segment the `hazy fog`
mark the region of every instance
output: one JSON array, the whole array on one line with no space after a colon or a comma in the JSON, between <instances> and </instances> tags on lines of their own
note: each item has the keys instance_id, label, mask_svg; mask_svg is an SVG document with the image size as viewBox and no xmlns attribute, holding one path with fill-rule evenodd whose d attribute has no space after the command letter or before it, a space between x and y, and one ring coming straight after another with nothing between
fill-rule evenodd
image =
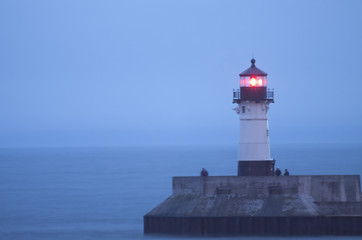
<instances>
[{"instance_id":1,"label":"hazy fog","mask_svg":"<svg viewBox=\"0 0 362 240\"><path fill-rule=\"evenodd\" d=\"M275 89L275 101L269 113L270 139L272 143L362 143L362 1L137 1L72 1L0 1L0 147L7 147L183 144L238 144L239 118L232 109L232 89L238 87L238 74L250 66L250 59L255 56L256 66L268 73L268 86Z\"/></svg>"}]
</instances>

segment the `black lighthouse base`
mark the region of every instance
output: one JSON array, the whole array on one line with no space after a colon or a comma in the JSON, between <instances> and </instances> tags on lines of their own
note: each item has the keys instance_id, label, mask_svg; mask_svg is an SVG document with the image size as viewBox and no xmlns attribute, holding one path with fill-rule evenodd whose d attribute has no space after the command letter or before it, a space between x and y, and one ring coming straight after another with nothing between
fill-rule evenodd
<instances>
[{"instance_id":1,"label":"black lighthouse base","mask_svg":"<svg viewBox=\"0 0 362 240\"><path fill-rule=\"evenodd\" d=\"M273 176L274 174L274 170L275 160L264 160L262 161L238 161L238 176Z\"/></svg>"}]
</instances>

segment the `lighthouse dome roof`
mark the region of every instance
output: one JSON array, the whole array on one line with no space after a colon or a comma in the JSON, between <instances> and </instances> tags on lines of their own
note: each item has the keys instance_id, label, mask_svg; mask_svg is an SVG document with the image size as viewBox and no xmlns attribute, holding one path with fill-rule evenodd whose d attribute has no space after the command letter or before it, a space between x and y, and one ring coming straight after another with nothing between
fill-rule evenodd
<instances>
[{"instance_id":1,"label":"lighthouse dome roof","mask_svg":"<svg viewBox=\"0 0 362 240\"><path fill-rule=\"evenodd\" d=\"M240 77L255 76L267 76L267 73L266 73L255 66L255 59L253 59L255 58L251 59L251 65L250 67L239 74Z\"/></svg>"}]
</instances>

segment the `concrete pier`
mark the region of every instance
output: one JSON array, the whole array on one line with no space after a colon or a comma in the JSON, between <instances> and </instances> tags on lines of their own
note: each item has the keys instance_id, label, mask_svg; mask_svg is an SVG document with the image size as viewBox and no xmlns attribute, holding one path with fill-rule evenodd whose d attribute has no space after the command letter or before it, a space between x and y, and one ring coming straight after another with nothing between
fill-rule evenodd
<instances>
[{"instance_id":1,"label":"concrete pier","mask_svg":"<svg viewBox=\"0 0 362 240\"><path fill-rule=\"evenodd\" d=\"M220 235L362 235L362 207L360 177L356 175L305 175L301 176L257 176L253 177L233 176L198 177L173 177L173 194L163 202L144 216L144 233L153 233L186 234L205 236Z\"/></svg>"}]
</instances>

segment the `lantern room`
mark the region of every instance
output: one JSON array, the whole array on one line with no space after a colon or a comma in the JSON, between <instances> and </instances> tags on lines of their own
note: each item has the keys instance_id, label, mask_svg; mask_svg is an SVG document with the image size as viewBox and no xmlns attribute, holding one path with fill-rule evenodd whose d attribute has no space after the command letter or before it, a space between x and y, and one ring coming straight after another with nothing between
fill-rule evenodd
<instances>
[{"instance_id":1,"label":"lantern room","mask_svg":"<svg viewBox=\"0 0 362 240\"><path fill-rule=\"evenodd\" d=\"M233 102L247 101L251 100L258 101L267 100L273 102L273 96L274 98L273 90L267 89L267 73L266 73L255 66L255 60L254 57L251 61L251 66L243 72L239 74L240 78L240 89L234 89L234 93Z\"/></svg>"},{"instance_id":2,"label":"lantern room","mask_svg":"<svg viewBox=\"0 0 362 240\"><path fill-rule=\"evenodd\" d=\"M262 76L252 76L248 77L240 77L240 87L266 87L267 83L267 81L266 77Z\"/></svg>"},{"instance_id":3,"label":"lantern room","mask_svg":"<svg viewBox=\"0 0 362 240\"><path fill-rule=\"evenodd\" d=\"M267 79L266 77L267 75L268 74L259 69L255 66L255 58L251 59L251 67L239 74L240 78L240 87L266 87L267 85Z\"/></svg>"}]
</instances>

